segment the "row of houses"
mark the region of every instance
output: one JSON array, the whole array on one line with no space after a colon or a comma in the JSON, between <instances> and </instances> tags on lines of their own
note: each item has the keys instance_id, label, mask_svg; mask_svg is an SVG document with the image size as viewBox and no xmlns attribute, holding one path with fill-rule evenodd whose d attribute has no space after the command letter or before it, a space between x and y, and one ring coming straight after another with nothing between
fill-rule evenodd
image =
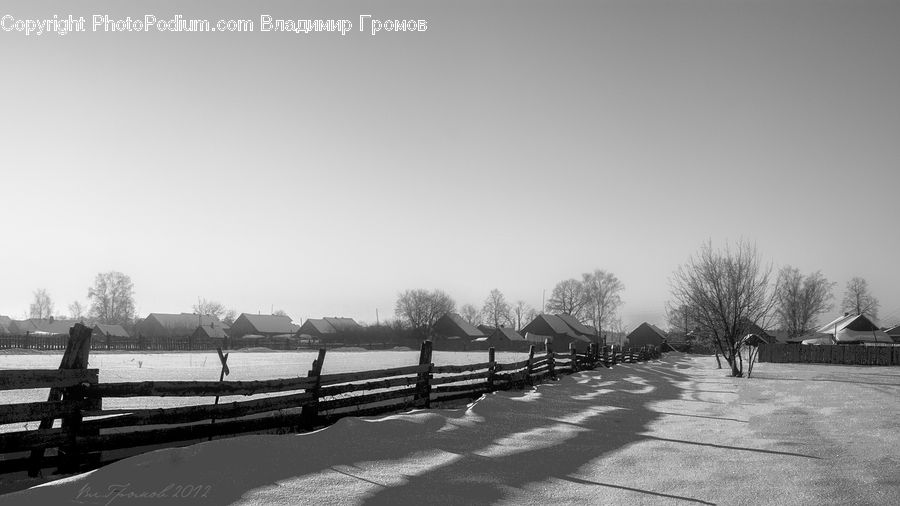
<instances>
[{"instance_id":1,"label":"row of houses","mask_svg":"<svg viewBox=\"0 0 900 506\"><path fill-rule=\"evenodd\" d=\"M847 313L820 327L810 334L790 338L778 332L767 331L752 323L748 323L746 333L756 335L763 341L769 343L779 343L817 345L858 344L893 344L900 343L900 325L885 329L880 328L864 315L855 315ZM680 350L685 344L685 336L669 334L654 325L644 322L626 336L627 343L631 346L653 345L658 346L667 345ZM689 338L693 333L687 333Z\"/></svg>"}]
</instances>

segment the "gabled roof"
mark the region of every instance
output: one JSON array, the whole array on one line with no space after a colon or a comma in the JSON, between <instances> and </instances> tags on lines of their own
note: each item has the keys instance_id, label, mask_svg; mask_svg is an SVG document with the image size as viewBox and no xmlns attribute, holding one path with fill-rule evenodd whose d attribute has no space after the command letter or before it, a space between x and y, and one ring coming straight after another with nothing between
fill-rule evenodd
<instances>
[{"instance_id":1,"label":"gabled roof","mask_svg":"<svg viewBox=\"0 0 900 506\"><path fill-rule=\"evenodd\" d=\"M68 335L71 327L78 322L77 320L55 319L28 319L26 320L13 322L19 333L22 334L29 333L61 335Z\"/></svg>"},{"instance_id":2,"label":"gabled roof","mask_svg":"<svg viewBox=\"0 0 900 506\"><path fill-rule=\"evenodd\" d=\"M337 332L347 332L360 330L361 326L352 318L338 317L325 317L324 320Z\"/></svg>"},{"instance_id":3,"label":"gabled roof","mask_svg":"<svg viewBox=\"0 0 900 506\"><path fill-rule=\"evenodd\" d=\"M507 339L511 341L522 341L526 339L514 329L511 327L502 327L494 330L492 336L501 337Z\"/></svg>"},{"instance_id":4,"label":"gabled roof","mask_svg":"<svg viewBox=\"0 0 900 506\"><path fill-rule=\"evenodd\" d=\"M885 333L891 336L900 336L900 325L885 330Z\"/></svg>"},{"instance_id":5,"label":"gabled roof","mask_svg":"<svg viewBox=\"0 0 900 506\"><path fill-rule=\"evenodd\" d=\"M580 322L572 315L564 313L556 315L561 320L572 329L581 335L592 336L596 334L596 330L593 328L585 325Z\"/></svg>"},{"instance_id":6,"label":"gabled roof","mask_svg":"<svg viewBox=\"0 0 900 506\"><path fill-rule=\"evenodd\" d=\"M445 313L434 325L435 331L441 332L448 335L455 335L458 337L464 337L475 338L486 337L485 333L469 323L460 315L456 313Z\"/></svg>"},{"instance_id":7,"label":"gabled roof","mask_svg":"<svg viewBox=\"0 0 900 506\"><path fill-rule=\"evenodd\" d=\"M201 333L205 335L210 338L223 339L227 337L227 335L224 328L219 326L198 326L194 333L195 334Z\"/></svg>"},{"instance_id":8,"label":"gabled roof","mask_svg":"<svg viewBox=\"0 0 900 506\"><path fill-rule=\"evenodd\" d=\"M825 334L830 334L836 342L879 342L892 343L893 341L888 334L881 330L864 315L846 315L839 317L818 329L816 333Z\"/></svg>"},{"instance_id":9,"label":"gabled roof","mask_svg":"<svg viewBox=\"0 0 900 506\"><path fill-rule=\"evenodd\" d=\"M655 334L663 341L667 341L667 334L656 326L647 322L643 322L630 332L628 334L625 338L628 338L643 328L648 330Z\"/></svg>"},{"instance_id":10,"label":"gabled roof","mask_svg":"<svg viewBox=\"0 0 900 506\"><path fill-rule=\"evenodd\" d=\"M324 319L318 319L308 318L303 326L312 326L315 330L321 334L332 334L337 332L335 328L327 321Z\"/></svg>"},{"instance_id":11,"label":"gabled roof","mask_svg":"<svg viewBox=\"0 0 900 506\"><path fill-rule=\"evenodd\" d=\"M170 329L192 330L201 325L205 326L214 325L222 326L223 325L217 317L212 315L201 315L189 313L172 314L162 313L150 313L147 317L147 319L153 318L165 328Z\"/></svg>"},{"instance_id":12,"label":"gabled roof","mask_svg":"<svg viewBox=\"0 0 900 506\"><path fill-rule=\"evenodd\" d=\"M296 333L300 329L298 325L293 324L290 317L285 315L265 315L242 313L239 318L243 316L257 332L264 334Z\"/></svg>"},{"instance_id":13,"label":"gabled roof","mask_svg":"<svg viewBox=\"0 0 900 506\"><path fill-rule=\"evenodd\" d=\"M94 332L113 337L131 337L129 333L120 325L95 324L93 328Z\"/></svg>"}]
</instances>

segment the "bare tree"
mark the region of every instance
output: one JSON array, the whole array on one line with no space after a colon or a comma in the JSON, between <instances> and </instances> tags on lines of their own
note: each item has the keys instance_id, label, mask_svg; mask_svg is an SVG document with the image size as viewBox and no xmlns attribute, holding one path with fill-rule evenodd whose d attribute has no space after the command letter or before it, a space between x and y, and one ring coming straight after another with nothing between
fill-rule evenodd
<instances>
[{"instance_id":1,"label":"bare tree","mask_svg":"<svg viewBox=\"0 0 900 506\"><path fill-rule=\"evenodd\" d=\"M208 300L202 297L198 302L192 306L192 310L195 314L216 316L215 317L221 320L224 316L227 310L224 305L216 301Z\"/></svg>"},{"instance_id":2,"label":"bare tree","mask_svg":"<svg viewBox=\"0 0 900 506\"><path fill-rule=\"evenodd\" d=\"M444 314L455 310L455 303L450 296L440 290L429 291L422 289L415 289L399 293L395 308L395 316L422 338L426 339L430 336L435 322Z\"/></svg>"},{"instance_id":3,"label":"bare tree","mask_svg":"<svg viewBox=\"0 0 900 506\"><path fill-rule=\"evenodd\" d=\"M68 306L70 318L74 320L82 320L85 315L85 308L79 301L75 301Z\"/></svg>"},{"instance_id":4,"label":"bare tree","mask_svg":"<svg viewBox=\"0 0 900 506\"><path fill-rule=\"evenodd\" d=\"M581 315L583 309L586 303L583 283L574 278L558 282L553 290L550 299L547 301L545 311L552 313L557 313L569 314L575 316Z\"/></svg>"},{"instance_id":5,"label":"bare tree","mask_svg":"<svg viewBox=\"0 0 900 506\"><path fill-rule=\"evenodd\" d=\"M775 312L778 323L783 330L787 331L789 337L793 337L805 335L815 327L817 316L832 309L832 288L835 284L829 282L819 270L804 277L797 268L786 266L779 271L776 285L778 289L775 293Z\"/></svg>"},{"instance_id":6,"label":"bare tree","mask_svg":"<svg viewBox=\"0 0 900 506\"><path fill-rule=\"evenodd\" d=\"M486 324L498 328L509 325L512 320L510 316L511 309L500 289L493 289L486 299L482 308L482 316Z\"/></svg>"},{"instance_id":7,"label":"bare tree","mask_svg":"<svg viewBox=\"0 0 900 506\"><path fill-rule=\"evenodd\" d=\"M468 303L461 306L460 311L460 315L470 324L474 326L478 326L482 323L481 318L481 314L479 310L473 305Z\"/></svg>"},{"instance_id":8,"label":"bare tree","mask_svg":"<svg viewBox=\"0 0 900 506\"><path fill-rule=\"evenodd\" d=\"M135 315L134 292L133 283L128 275L114 271L97 274L93 288L89 288L88 297L91 302L90 316L105 324L127 324L131 322Z\"/></svg>"},{"instance_id":9,"label":"bare tree","mask_svg":"<svg viewBox=\"0 0 900 506\"><path fill-rule=\"evenodd\" d=\"M583 274L583 290L585 302L585 319L593 324L597 331L598 342L603 330L616 316L618 309L622 304L621 293L624 289L624 284L613 274L600 269L593 272Z\"/></svg>"},{"instance_id":10,"label":"bare tree","mask_svg":"<svg viewBox=\"0 0 900 506\"><path fill-rule=\"evenodd\" d=\"M39 319L48 319L52 316L54 305L46 289L42 289L35 290L34 295L34 299L29 308L29 312L30 318Z\"/></svg>"},{"instance_id":11,"label":"bare tree","mask_svg":"<svg viewBox=\"0 0 900 506\"><path fill-rule=\"evenodd\" d=\"M842 304L842 310L848 312L866 316L873 320L877 320L878 309L880 304L876 298L870 294L867 282L864 278L858 277L854 277L846 284L846 290Z\"/></svg>"},{"instance_id":12,"label":"bare tree","mask_svg":"<svg viewBox=\"0 0 900 506\"><path fill-rule=\"evenodd\" d=\"M227 309L224 313L221 319L223 322L229 325L233 324L237 316L236 310L232 309Z\"/></svg>"},{"instance_id":13,"label":"bare tree","mask_svg":"<svg viewBox=\"0 0 900 506\"><path fill-rule=\"evenodd\" d=\"M523 300L518 300L512 308L511 313L517 331L522 329L529 322L534 319L535 310Z\"/></svg>"},{"instance_id":14,"label":"bare tree","mask_svg":"<svg viewBox=\"0 0 900 506\"><path fill-rule=\"evenodd\" d=\"M768 290L771 267L762 266L755 245L741 241L733 248L727 245L723 251L715 251L710 243L705 244L696 257L692 257L675 271L671 280L673 303L688 310L690 318L698 323L702 331L708 332L731 367L732 376L743 377L743 360L740 353L741 340L752 324L765 325L773 308L774 300Z\"/></svg>"}]
</instances>

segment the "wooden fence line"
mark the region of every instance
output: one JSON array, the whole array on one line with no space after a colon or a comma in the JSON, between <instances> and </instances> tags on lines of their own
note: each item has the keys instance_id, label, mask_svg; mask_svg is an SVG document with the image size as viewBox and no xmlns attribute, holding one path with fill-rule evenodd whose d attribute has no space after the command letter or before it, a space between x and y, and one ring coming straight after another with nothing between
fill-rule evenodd
<instances>
[{"instance_id":1,"label":"wooden fence line","mask_svg":"<svg viewBox=\"0 0 900 506\"><path fill-rule=\"evenodd\" d=\"M825 363L849 365L876 365L881 366L900 365L900 346L842 345L811 345L789 344L760 344L758 362L783 363Z\"/></svg>"},{"instance_id":2,"label":"wooden fence line","mask_svg":"<svg viewBox=\"0 0 900 506\"><path fill-rule=\"evenodd\" d=\"M566 352L554 352L548 339L540 355L532 345L527 360L506 364L496 363L494 348L488 349L488 362L460 365L434 366L431 341L422 342L418 364L379 370L332 374L321 374L326 352L323 348L305 377L254 381L224 381L227 356L220 354L224 369L219 381L154 381L99 384L97 369L86 369L90 340L89 329L79 324L73 330L59 370L0 371L0 390L50 388L50 397L47 402L0 405L0 424L41 421L39 429L0 433L0 473L28 470L34 476L47 466L57 466L59 472L86 470L130 455L155 447L190 444L207 438L273 431L281 433L305 431L324 426L342 417L381 414L477 397L484 393L530 386L549 378L599 366L610 367L617 362L635 362L660 357L658 348L600 348L593 344L582 354L572 347ZM102 409L103 397L131 397L166 396L215 397L216 403L165 408ZM220 397L256 396L262 394L267 396L237 401ZM44 457L45 450L56 448L57 456Z\"/></svg>"}]
</instances>

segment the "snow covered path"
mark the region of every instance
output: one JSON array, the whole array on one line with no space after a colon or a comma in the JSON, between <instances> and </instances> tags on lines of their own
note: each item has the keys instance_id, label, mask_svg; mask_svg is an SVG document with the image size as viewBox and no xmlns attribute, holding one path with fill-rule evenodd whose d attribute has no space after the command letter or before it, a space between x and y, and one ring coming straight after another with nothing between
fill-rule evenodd
<instances>
[{"instance_id":1,"label":"snow covered path","mask_svg":"<svg viewBox=\"0 0 900 506\"><path fill-rule=\"evenodd\" d=\"M829 402L828 393L845 388L848 395L866 387L853 382L815 383L815 379L788 381L788 364L759 364L754 380L734 379L715 369L713 358L672 354L660 361L582 372L530 390L490 394L465 409L420 411L379 418L349 418L321 431L302 435L242 437L153 452L121 461L92 472L0 497L0 504L385 504L803 504L841 502L887 503L900 492L896 477L900 453L895 433L892 448L878 463L855 451L859 440L843 443L809 420L824 409L833 415L869 417L869 423L888 423L889 412L844 414L839 395ZM881 391L868 394L871 403L895 402L900 385L900 372L891 372ZM862 468L869 481L855 484L853 475L841 481L821 480L836 469L844 473ZM798 391L818 388L824 402L812 402ZM872 449L882 444L882 439L871 439ZM886 458L892 466L880 473Z\"/></svg>"}]
</instances>

